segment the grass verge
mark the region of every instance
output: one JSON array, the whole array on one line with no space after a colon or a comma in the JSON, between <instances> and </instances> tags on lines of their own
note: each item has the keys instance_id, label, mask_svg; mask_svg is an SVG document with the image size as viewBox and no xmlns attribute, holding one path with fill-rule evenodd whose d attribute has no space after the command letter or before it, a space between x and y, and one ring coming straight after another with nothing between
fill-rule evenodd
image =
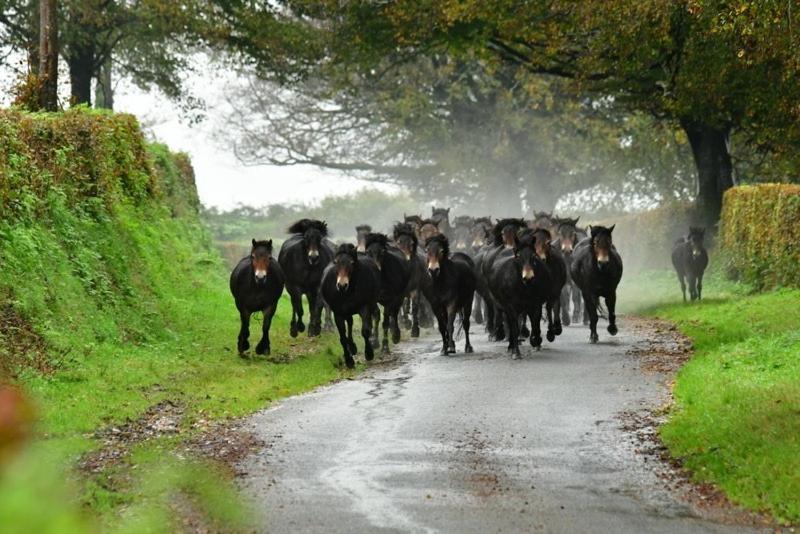
<instances>
[{"instance_id":1,"label":"grass verge","mask_svg":"<svg viewBox=\"0 0 800 534\"><path fill-rule=\"evenodd\" d=\"M692 472L695 480L715 483L734 502L755 511L767 512L783 523L800 523L800 305L800 291L785 289L753 295L746 286L731 283L712 273L706 285L706 298L700 303L682 304L677 282L671 273L648 273L622 290L630 293L627 308L673 321L694 343L695 355L678 373L674 388L675 403L668 421L660 430L661 437L673 456Z\"/></svg>"}]
</instances>

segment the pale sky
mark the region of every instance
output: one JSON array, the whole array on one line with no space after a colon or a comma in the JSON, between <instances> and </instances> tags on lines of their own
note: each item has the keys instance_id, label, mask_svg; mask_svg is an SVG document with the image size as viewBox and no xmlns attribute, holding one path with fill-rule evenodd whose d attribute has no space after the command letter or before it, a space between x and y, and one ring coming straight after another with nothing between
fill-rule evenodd
<instances>
[{"instance_id":1,"label":"pale sky","mask_svg":"<svg viewBox=\"0 0 800 534\"><path fill-rule=\"evenodd\" d=\"M202 96L208 105L207 118L202 123L193 125L181 118L173 103L156 92L146 93L128 84L118 85L115 97L115 110L133 113L139 117L148 132L174 150L187 152L191 157L195 170L200 199L206 205L228 210L240 203L255 206L277 203L312 203L326 196L352 193L365 188L377 188L392 192L392 186L364 181L349 177L335 171L306 166L285 167L268 165L258 166L245 166L239 163L232 151L214 138L223 138L227 132L212 130L220 127L220 113L214 109L225 105L222 97L224 84L231 81L233 74L203 61L197 61L195 68L197 72L186 84L195 95Z\"/></svg>"}]
</instances>

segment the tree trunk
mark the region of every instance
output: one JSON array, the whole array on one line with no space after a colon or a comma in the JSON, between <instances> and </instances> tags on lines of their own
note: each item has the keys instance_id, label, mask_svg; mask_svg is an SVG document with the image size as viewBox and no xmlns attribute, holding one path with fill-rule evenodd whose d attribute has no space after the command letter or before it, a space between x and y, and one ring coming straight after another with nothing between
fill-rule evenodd
<instances>
[{"instance_id":1,"label":"tree trunk","mask_svg":"<svg viewBox=\"0 0 800 534\"><path fill-rule=\"evenodd\" d=\"M57 15L57 0L40 0L40 23L39 56L40 96L40 104L43 109L49 111L56 111L58 107L57 85L58 79L58 38Z\"/></svg>"},{"instance_id":2,"label":"tree trunk","mask_svg":"<svg viewBox=\"0 0 800 534\"><path fill-rule=\"evenodd\" d=\"M102 66L96 80L95 91L95 107L106 109L113 109L114 102L112 80L112 63L110 54Z\"/></svg>"},{"instance_id":3,"label":"tree trunk","mask_svg":"<svg viewBox=\"0 0 800 534\"><path fill-rule=\"evenodd\" d=\"M87 104L91 106L91 83L94 72L94 47L90 44L75 44L70 47L67 60L69 68L71 88L71 105Z\"/></svg>"},{"instance_id":4,"label":"tree trunk","mask_svg":"<svg viewBox=\"0 0 800 534\"><path fill-rule=\"evenodd\" d=\"M38 76L40 59L39 50L40 28L40 9L30 9L29 34L26 44L26 50L29 73Z\"/></svg>"},{"instance_id":5,"label":"tree trunk","mask_svg":"<svg viewBox=\"0 0 800 534\"><path fill-rule=\"evenodd\" d=\"M716 224L721 214L723 193L734 185L733 176L733 169L729 147L730 127L716 127L690 120L682 120L681 123L690 143L697 171L698 183L696 202L698 213L705 224L710 227Z\"/></svg>"}]
</instances>

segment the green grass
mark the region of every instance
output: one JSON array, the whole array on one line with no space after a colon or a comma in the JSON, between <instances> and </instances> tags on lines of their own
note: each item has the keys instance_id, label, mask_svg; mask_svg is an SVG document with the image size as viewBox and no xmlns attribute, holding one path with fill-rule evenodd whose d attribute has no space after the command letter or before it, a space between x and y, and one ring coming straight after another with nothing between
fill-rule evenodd
<instances>
[{"instance_id":1,"label":"green grass","mask_svg":"<svg viewBox=\"0 0 800 534\"><path fill-rule=\"evenodd\" d=\"M693 341L696 353L677 375L674 391L675 402L668 421L661 429L661 436L673 456L680 459L697 480L712 482L720 487L732 501L753 510L768 512L781 522L798 523L800 517L800 291L785 289L763 294L752 294L747 287L724 280L712 273L706 285L706 298L700 303L682 304L677 282L671 273L650 273L638 280L632 280L627 289L629 309L674 321Z\"/></svg>"}]
</instances>

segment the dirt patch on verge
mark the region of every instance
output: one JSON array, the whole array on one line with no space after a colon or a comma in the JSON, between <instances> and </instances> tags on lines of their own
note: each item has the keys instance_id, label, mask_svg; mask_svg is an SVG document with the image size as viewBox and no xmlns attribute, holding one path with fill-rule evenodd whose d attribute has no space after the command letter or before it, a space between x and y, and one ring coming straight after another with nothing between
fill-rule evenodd
<instances>
[{"instance_id":1,"label":"dirt patch on verge","mask_svg":"<svg viewBox=\"0 0 800 534\"><path fill-rule=\"evenodd\" d=\"M691 472L683 467L679 459L673 458L660 438L658 428L667 421L669 409L673 402L672 387L676 373L693 355L693 346L691 341L679 331L676 325L668 321L641 317L626 317L626 323L644 339L627 351L627 355L636 359L642 372L662 377L668 393L662 406L633 411L621 412L618 416L621 429L631 437L636 451L669 489L691 505L700 516L721 523L767 528L779 533L783 529L770 516L749 511L737 506L730 501L721 490L712 484L693 482Z\"/></svg>"},{"instance_id":2,"label":"dirt patch on verge","mask_svg":"<svg viewBox=\"0 0 800 534\"><path fill-rule=\"evenodd\" d=\"M104 443L101 448L90 452L83 456L79 462L79 467L84 473L91 474L99 473L108 468L125 462L125 458L133 445L155 438L179 433L184 410L181 404L166 400L152 406L140 417L135 420L129 420L123 424L107 427L99 430L94 433L93 437Z\"/></svg>"},{"instance_id":3,"label":"dirt patch on verge","mask_svg":"<svg viewBox=\"0 0 800 534\"><path fill-rule=\"evenodd\" d=\"M188 454L216 462L222 466L235 477L243 476L247 474L241 467L245 458L256 451L266 449L271 445L258 438L255 434L242 428L240 421L209 422L201 419L194 426L201 430L200 433L186 442L184 449Z\"/></svg>"}]
</instances>

